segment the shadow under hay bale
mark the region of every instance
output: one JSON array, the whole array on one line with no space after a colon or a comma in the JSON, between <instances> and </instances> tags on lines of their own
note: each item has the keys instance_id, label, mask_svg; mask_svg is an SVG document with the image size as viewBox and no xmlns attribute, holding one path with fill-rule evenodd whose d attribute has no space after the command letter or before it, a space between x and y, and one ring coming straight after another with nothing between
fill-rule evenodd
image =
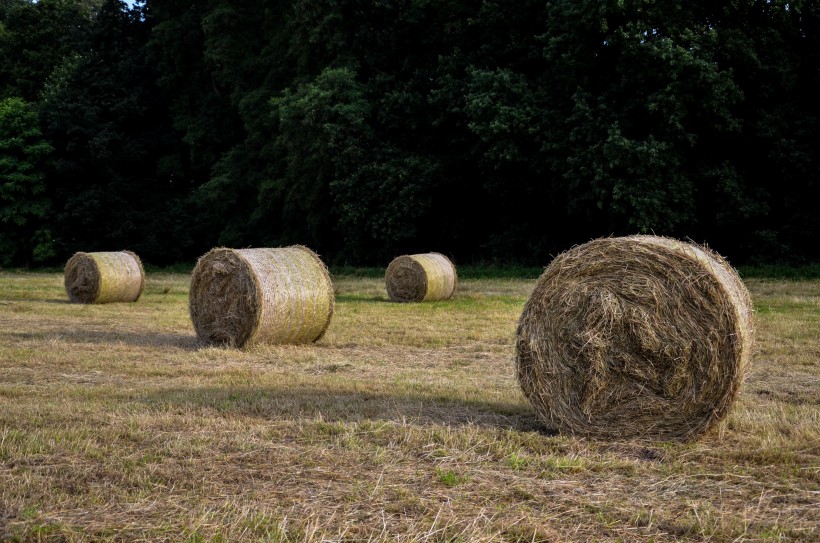
<instances>
[{"instance_id":1,"label":"shadow under hay bale","mask_svg":"<svg viewBox=\"0 0 820 543\"><path fill-rule=\"evenodd\" d=\"M385 276L387 293L390 300L397 302L415 302L445 300L450 298L454 293L457 281L457 273L455 267L447 257L439 253L428 253L400 256L394 259L388 266Z\"/></svg>"},{"instance_id":2,"label":"shadow under hay bale","mask_svg":"<svg viewBox=\"0 0 820 543\"><path fill-rule=\"evenodd\" d=\"M595 240L562 253L545 269L523 311L517 330L516 360L519 383L543 423L565 433L606 438L641 438L689 440L702 434L729 414L750 360L753 341L752 308L749 293L732 267L718 254L697 245L654 236L633 236Z\"/></svg>"},{"instance_id":3,"label":"shadow under hay bale","mask_svg":"<svg viewBox=\"0 0 820 543\"><path fill-rule=\"evenodd\" d=\"M74 303L84 303L133 302L138 300L145 288L145 273L140 259L135 253L128 251L119 252L78 252L69 259L64 269L64 285L70 301Z\"/></svg>"},{"instance_id":4,"label":"shadow under hay bale","mask_svg":"<svg viewBox=\"0 0 820 543\"><path fill-rule=\"evenodd\" d=\"M241 347L254 343L309 343L321 338L330 324L334 306L334 294L330 276L324 264L314 252L302 245L282 248L232 249L216 248L200 258L192 274L189 305L191 319L199 339L206 344Z\"/></svg>"}]
</instances>

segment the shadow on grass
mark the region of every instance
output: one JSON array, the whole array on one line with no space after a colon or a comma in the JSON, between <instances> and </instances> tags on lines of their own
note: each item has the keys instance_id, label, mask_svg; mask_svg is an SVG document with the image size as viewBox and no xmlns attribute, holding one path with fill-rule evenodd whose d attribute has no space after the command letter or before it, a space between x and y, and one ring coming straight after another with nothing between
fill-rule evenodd
<instances>
[{"instance_id":1,"label":"shadow on grass","mask_svg":"<svg viewBox=\"0 0 820 543\"><path fill-rule=\"evenodd\" d=\"M356 390L330 390L318 385L314 387L307 385L272 387L243 386L239 387L215 387L167 389L143 396L142 401L155 409L208 409L229 417L249 417L270 420L286 420L315 421L325 423L355 423L379 421L402 425L428 426L433 425L456 426L474 426L528 432L534 431L550 435L556 433L543 427L529 408L519 403L499 401L469 400L434 394L369 392Z\"/></svg>"},{"instance_id":2,"label":"shadow on grass","mask_svg":"<svg viewBox=\"0 0 820 543\"><path fill-rule=\"evenodd\" d=\"M18 300L23 301L41 303L60 305L66 305L87 306L92 307L109 306L113 306L115 307L119 305L127 306L131 306L139 302L108 302L104 304L86 304L78 302L72 302L68 299L58 299L53 298L49 299L38 299Z\"/></svg>"},{"instance_id":3,"label":"shadow on grass","mask_svg":"<svg viewBox=\"0 0 820 543\"><path fill-rule=\"evenodd\" d=\"M64 341L68 343L81 343L102 345L107 344L124 344L137 347L172 348L190 351L194 351L200 348L197 338L193 333L189 335L166 333L143 333L113 330L88 330L72 329L62 330L56 329L48 332L13 332L9 335L19 340L42 341L49 341L53 340Z\"/></svg>"},{"instance_id":4,"label":"shadow on grass","mask_svg":"<svg viewBox=\"0 0 820 543\"><path fill-rule=\"evenodd\" d=\"M396 304L383 297L378 296L366 297L357 296L344 294L338 294L334 297L336 302L343 302L377 304Z\"/></svg>"}]
</instances>

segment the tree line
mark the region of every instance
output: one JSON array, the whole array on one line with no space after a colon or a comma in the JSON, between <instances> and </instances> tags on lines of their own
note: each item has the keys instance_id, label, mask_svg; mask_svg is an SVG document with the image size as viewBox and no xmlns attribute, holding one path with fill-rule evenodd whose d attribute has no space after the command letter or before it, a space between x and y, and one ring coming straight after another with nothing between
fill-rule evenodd
<instances>
[{"instance_id":1,"label":"tree line","mask_svg":"<svg viewBox=\"0 0 820 543\"><path fill-rule=\"evenodd\" d=\"M816 261L820 256L820 109L820 4L810 1L748 0L283 0L253 3L236 0L149 0L130 5L118 0L0 0L0 266L34 266L60 263L75 251L131 249L155 265L190 261L216 245L236 247L306 244L336 264L382 265L398 254L436 250L463 262L544 264L556 253L597 236L654 233L706 242L736 263Z\"/></svg>"}]
</instances>

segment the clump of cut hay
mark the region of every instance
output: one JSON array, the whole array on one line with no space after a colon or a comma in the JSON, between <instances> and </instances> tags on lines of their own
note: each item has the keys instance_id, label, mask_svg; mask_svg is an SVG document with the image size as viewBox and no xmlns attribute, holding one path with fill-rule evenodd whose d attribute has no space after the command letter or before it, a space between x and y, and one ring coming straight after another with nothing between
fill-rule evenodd
<instances>
[{"instance_id":1,"label":"clump of cut hay","mask_svg":"<svg viewBox=\"0 0 820 543\"><path fill-rule=\"evenodd\" d=\"M78 252L71 257L66 264L64 272L64 284L71 303L84 303L133 302L138 300L145 286L145 273L140 259L135 253L128 251L119 252Z\"/></svg>"},{"instance_id":2,"label":"clump of cut hay","mask_svg":"<svg viewBox=\"0 0 820 543\"><path fill-rule=\"evenodd\" d=\"M335 299L331 280L327 268L314 252L302 245L282 248L234 249L215 248L200 258L192 274L189 305L190 313L197 335L201 341L208 344L240 347L254 343L306 343L319 340L328 328L333 312Z\"/></svg>"},{"instance_id":3,"label":"clump of cut hay","mask_svg":"<svg viewBox=\"0 0 820 543\"><path fill-rule=\"evenodd\" d=\"M387 268L385 277L387 293L390 300L398 302L415 302L445 300L450 298L453 294L457 283L457 275L455 267L447 257L439 253L420 254L399 256L392 261Z\"/></svg>"},{"instance_id":4,"label":"clump of cut hay","mask_svg":"<svg viewBox=\"0 0 820 543\"><path fill-rule=\"evenodd\" d=\"M718 254L697 245L654 236L597 239L569 250L555 258L539 279L519 321L516 344L516 359L519 382L543 423L565 433L608 438L645 438L689 440L702 434L727 415L735 399L750 359L753 340L752 308L749 293L732 267Z\"/></svg>"}]
</instances>

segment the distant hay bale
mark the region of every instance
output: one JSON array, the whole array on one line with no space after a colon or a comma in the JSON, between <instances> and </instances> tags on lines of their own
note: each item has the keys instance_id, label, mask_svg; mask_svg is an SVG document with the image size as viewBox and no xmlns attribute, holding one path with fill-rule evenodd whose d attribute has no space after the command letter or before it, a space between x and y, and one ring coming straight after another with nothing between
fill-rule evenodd
<instances>
[{"instance_id":1,"label":"distant hay bale","mask_svg":"<svg viewBox=\"0 0 820 543\"><path fill-rule=\"evenodd\" d=\"M400 256L394 259L388 266L385 276L387 293L390 300L398 302L415 302L444 300L448 299L453 295L457 281L457 273L455 267L447 257L439 253L428 253Z\"/></svg>"},{"instance_id":2,"label":"distant hay bale","mask_svg":"<svg viewBox=\"0 0 820 543\"><path fill-rule=\"evenodd\" d=\"M215 248L200 258L192 274L189 305L190 313L197 335L202 342L209 344L240 347L255 343L291 344L313 342L322 337L330 323L334 307L334 291L327 268L314 252L302 245L282 248L234 249Z\"/></svg>"},{"instance_id":3,"label":"distant hay bale","mask_svg":"<svg viewBox=\"0 0 820 543\"><path fill-rule=\"evenodd\" d=\"M64 273L64 284L71 303L84 303L133 302L138 300L145 286L145 273L140 259L135 253L128 251L119 252L77 252L66 263Z\"/></svg>"},{"instance_id":4,"label":"distant hay bale","mask_svg":"<svg viewBox=\"0 0 820 543\"><path fill-rule=\"evenodd\" d=\"M595 240L571 249L555 258L541 275L519 321L516 344L516 360L519 383L543 423L565 433L606 438L646 438L688 440L701 435L727 415L735 399L750 359L753 341L752 308L749 293L732 267L718 254L697 245L654 236L635 236Z\"/></svg>"}]
</instances>

